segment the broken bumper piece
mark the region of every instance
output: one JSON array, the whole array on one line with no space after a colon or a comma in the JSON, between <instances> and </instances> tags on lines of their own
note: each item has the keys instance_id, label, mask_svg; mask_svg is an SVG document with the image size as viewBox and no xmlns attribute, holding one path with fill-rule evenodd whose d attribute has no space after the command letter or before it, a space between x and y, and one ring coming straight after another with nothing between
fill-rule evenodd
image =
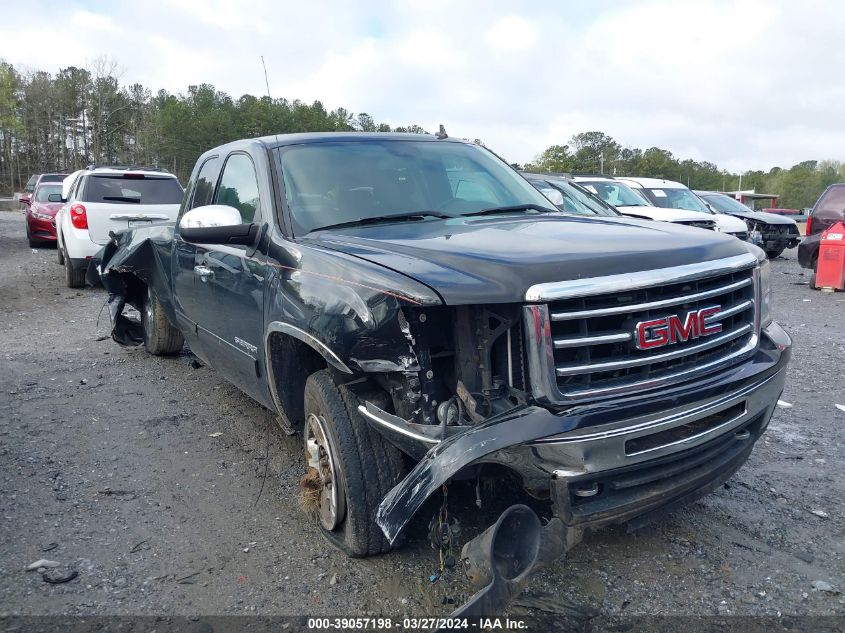
<instances>
[{"instance_id":1,"label":"broken bumper piece","mask_svg":"<svg viewBox=\"0 0 845 633\"><path fill-rule=\"evenodd\" d=\"M501 613L522 590L533 573L560 558L581 540L582 532L579 528L567 528L559 519L554 518L543 527L535 512L523 504L507 508L492 526L464 546L461 555L467 577L474 586L483 588L475 594L463 605L451 614L451 618L492 616Z\"/></svg>"},{"instance_id":2,"label":"broken bumper piece","mask_svg":"<svg viewBox=\"0 0 845 633\"><path fill-rule=\"evenodd\" d=\"M439 426L414 424L386 412L366 401L358 411L386 438L419 460L414 469L384 497L375 520L392 543L429 496L469 464L497 463L511 468L520 475L527 489L549 491L555 515L567 526L591 529L623 521L635 526L646 522L656 514L688 502L720 486L748 459L754 444L766 428L784 384L791 340L775 323L765 328L760 347L751 359L727 371L673 389L590 405L574 406L557 413L539 406L522 406L494 416L472 426Z\"/></svg>"},{"instance_id":3,"label":"broken bumper piece","mask_svg":"<svg viewBox=\"0 0 845 633\"><path fill-rule=\"evenodd\" d=\"M499 450L571 430L575 427L575 420L569 417L555 414L541 407L527 406L492 417L472 427L457 427L459 431L437 442L425 455L405 478L386 495L379 508L376 521L389 541L394 542L405 525L428 498L462 468ZM375 426L382 432L386 422L391 422L393 427L388 433L405 434L419 431L418 426L405 422L404 426L398 425L395 418L368 403L358 410ZM378 411L379 422L373 422L373 410ZM441 428L432 426L436 431Z\"/></svg>"}]
</instances>

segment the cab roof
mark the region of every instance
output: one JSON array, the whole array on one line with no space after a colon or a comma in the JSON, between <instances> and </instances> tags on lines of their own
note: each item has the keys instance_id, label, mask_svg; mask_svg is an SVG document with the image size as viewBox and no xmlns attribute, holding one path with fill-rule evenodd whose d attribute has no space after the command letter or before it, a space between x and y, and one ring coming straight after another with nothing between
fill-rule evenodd
<instances>
[{"instance_id":1,"label":"cab roof","mask_svg":"<svg viewBox=\"0 0 845 633\"><path fill-rule=\"evenodd\" d=\"M362 141L391 140L445 142L455 142L466 143L470 141L454 138L440 138L431 134L378 132L311 132L307 133L295 133L263 136L253 140L257 141L271 148L297 144L339 141Z\"/></svg>"},{"instance_id":2,"label":"cab roof","mask_svg":"<svg viewBox=\"0 0 845 633\"><path fill-rule=\"evenodd\" d=\"M225 152L257 145L262 146L267 150L293 145L351 141L386 141L445 142L453 142L465 144L472 144L469 140L448 137L443 138L430 134L406 133L352 132L310 132L273 135L242 139L211 148L202 154L201 158L221 152Z\"/></svg>"}]
</instances>

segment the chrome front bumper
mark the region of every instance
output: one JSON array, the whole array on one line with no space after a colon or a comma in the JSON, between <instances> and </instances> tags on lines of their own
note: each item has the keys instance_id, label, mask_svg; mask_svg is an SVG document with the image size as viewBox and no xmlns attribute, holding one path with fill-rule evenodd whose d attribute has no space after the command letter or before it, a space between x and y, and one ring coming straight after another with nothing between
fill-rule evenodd
<instances>
[{"instance_id":1,"label":"chrome front bumper","mask_svg":"<svg viewBox=\"0 0 845 633\"><path fill-rule=\"evenodd\" d=\"M692 406L685 405L654 415L644 415L586 429L581 429L538 440L530 444L539 460L555 466L551 474L556 477L569 477L634 465L698 446L743 426L776 403L784 385L785 371L782 370L758 383L742 387L724 395L709 398Z\"/></svg>"}]
</instances>

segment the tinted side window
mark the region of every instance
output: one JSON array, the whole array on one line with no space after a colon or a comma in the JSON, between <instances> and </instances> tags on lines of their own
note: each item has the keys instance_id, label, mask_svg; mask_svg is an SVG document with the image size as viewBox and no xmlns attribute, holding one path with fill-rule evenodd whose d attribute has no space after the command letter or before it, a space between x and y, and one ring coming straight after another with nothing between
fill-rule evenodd
<instances>
[{"instance_id":1,"label":"tinted side window","mask_svg":"<svg viewBox=\"0 0 845 633\"><path fill-rule=\"evenodd\" d=\"M202 166L196 180L194 189L192 202L190 208L212 204L213 195L220 168L220 161L219 157L213 157L206 160Z\"/></svg>"},{"instance_id":2,"label":"tinted side window","mask_svg":"<svg viewBox=\"0 0 845 633\"><path fill-rule=\"evenodd\" d=\"M255 216L256 210L259 206L259 192L256 172L252 160L246 154L232 154L226 161L218 190L214 200L216 204L232 206L240 212L243 223L251 223Z\"/></svg>"},{"instance_id":3,"label":"tinted side window","mask_svg":"<svg viewBox=\"0 0 845 633\"><path fill-rule=\"evenodd\" d=\"M85 179L81 174L76 179L71 186L68 198L68 200L77 200L83 183Z\"/></svg>"},{"instance_id":4,"label":"tinted side window","mask_svg":"<svg viewBox=\"0 0 845 633\"><path fill-rule=\"evenodd\" d=\"M837 186L829 189L825 195L819 201L817 205L816 213L820 212L831 215L842 214L845 209L845 186Z\"/></svg>"}]
</instances>

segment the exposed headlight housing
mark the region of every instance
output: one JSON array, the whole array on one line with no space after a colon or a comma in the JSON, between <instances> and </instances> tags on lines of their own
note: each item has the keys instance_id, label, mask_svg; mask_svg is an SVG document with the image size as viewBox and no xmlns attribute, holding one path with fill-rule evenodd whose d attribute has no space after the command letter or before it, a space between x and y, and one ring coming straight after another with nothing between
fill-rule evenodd
<instances>
[{"instance_id":1,"label":"exposed headlight housing","mask_svg":"<svg viewBox=\"0 0 845 633\"><path fill-rule=\"evenodd\" d=\"M771 275L771 265L769 261L765 260L760 263L759 275L760 305L760 312L761 326L765 328L772 322L772 298Z\"/></svg>"}]
</instances>

